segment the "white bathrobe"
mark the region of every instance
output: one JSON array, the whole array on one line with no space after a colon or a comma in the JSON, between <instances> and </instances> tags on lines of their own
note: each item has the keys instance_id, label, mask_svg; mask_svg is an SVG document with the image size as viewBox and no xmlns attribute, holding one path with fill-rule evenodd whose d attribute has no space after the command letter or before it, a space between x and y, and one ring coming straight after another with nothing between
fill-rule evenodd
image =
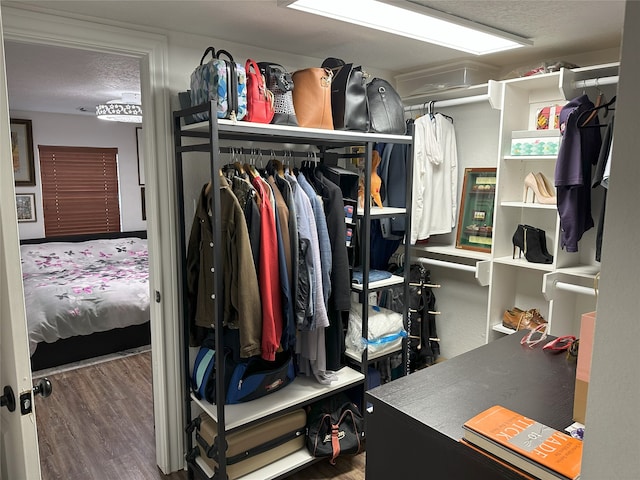
<instances>
[{"instance_id":1,"label":"white bathrobe","mask_svg":"<svg viewBox=\"0 0 640 480\"><path fill-rule=\"evenodd\" d=\"M411 243L428 238L432 235L450 233L455 226L457 215L457 151L455 133L453 123L443 115L437 113L432 116L425 115L415 120L415 135L414 156Z\"/></svg>"}]
</instances>

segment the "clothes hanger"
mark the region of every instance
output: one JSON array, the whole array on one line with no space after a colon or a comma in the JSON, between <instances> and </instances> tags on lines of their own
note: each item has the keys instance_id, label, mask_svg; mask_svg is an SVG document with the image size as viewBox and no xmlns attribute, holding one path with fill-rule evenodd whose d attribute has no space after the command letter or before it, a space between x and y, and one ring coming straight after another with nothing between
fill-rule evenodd
<instances>
[{"instance_id":1,"label":"clothes hanger","mask_svg":"<svg viewBox=\"0 0 640 480\"><path fill-rule=\"evenodd\" d=\"M598 91L598 95L595 102L595 107L588 116L583 122L579 124L581 128L586 127L593 119L597 114L597 107L599 107L603 104L604 100L604 94L599 88L598 84L598 80L596 77L595 82L595 86ZM584 95L584 89L583 92Z\"/></svg>"},{"instance_id":2,"label":"clothes hanger","mask_svg":"<svg viewBox=\"0 0 640 480\"><path fill-rule=\"evenodd\" d=\"M607 126L607 124L588 125L587 122L582 121L583 117L590 117L593 112L597 112L598 110L605 109L604 117L606 117L609 111L613 111L616 109L611 107L616 101L616 95L610 101L602 105L600 105L581 113L577 120L577 124L579 125L579 128L601 128Z\"/></svg>"}]
</instances>

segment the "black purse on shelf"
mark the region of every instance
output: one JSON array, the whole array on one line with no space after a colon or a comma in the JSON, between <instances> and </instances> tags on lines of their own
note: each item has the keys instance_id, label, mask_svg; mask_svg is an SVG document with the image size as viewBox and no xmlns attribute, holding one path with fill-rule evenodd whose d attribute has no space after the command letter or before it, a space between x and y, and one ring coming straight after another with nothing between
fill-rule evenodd
<instances>
[{"instance_id":1,"label":"black purse on shelf","mask_svg":"<svg viewBox=\"0 0 640 480\"><path fill-rule=\"evenodd\" d=\"M331 101L333 121L333 126L335 130L369 131L369 121L367 107L366 79L368 75L363 71L361 66L355 66L351 63L346 63L340 59L331 57L324 60L321 67L331 69L334 75L331 86Z\"/></svg>"},{"instance_id":2,"label":"black purse on shelf","mask_svg":"<svg viewBox=\"0 0 640 480\"><path fill-rule=\"evenodd\" d=\"M404 106L400 97L396 90L385 79L375 78L367 85L367 95L369 112L370 130L378 133L404 135L406 132L406 124L404 118Z\"/></svg>"}]
</instances>

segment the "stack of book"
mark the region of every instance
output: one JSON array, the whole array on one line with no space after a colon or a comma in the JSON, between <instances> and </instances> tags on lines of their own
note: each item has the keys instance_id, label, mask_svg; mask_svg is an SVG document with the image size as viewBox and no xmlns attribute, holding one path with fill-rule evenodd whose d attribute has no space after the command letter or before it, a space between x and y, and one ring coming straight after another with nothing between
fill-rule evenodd
<instances>
[{"instance_id":1,"label":"stack of book","mask_svg":"<svg viewBox=\"0 0 640 480\"><path fill-rule=\"evenodd\" d=\"M493 406L464 423L464 443L477 449L500 462L543 480L576 480L580 478L582 451L582 441L501 406Z\"/></svg>"}]
</instances>

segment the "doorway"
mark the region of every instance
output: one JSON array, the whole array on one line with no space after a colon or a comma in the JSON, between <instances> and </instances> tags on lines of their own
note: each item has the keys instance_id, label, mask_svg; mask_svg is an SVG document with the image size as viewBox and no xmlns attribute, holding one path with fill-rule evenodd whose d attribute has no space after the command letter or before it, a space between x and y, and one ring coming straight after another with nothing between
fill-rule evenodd
<instances>
[{"instance_id":1,"label":"doorway","mask_svg":"<svg viewBox=\"0 0 640 480\"><path fill-rule=\"evenodd\" d=\"M149 233L150 273L152 289L151 316L152 321L151 344L161 348L155 348L152 368L153 382L153 403L156 452L156 463L164 473L182 469L183 433L181 428L182 408L182 375L177 346L179 341L175 322L178 317L175 299L177 289L171 273L163 264L171 265L176 251L172 233L175 223L172 212L173 192L158 193L158 185L167 185L171 150L166 119L169 118L168 102L167 41L163 36L55 16L45 15L3 6L4 40L35 44L63 46L76 49L103 52L137 58L140 62L142 99L145 110L144 128L145 152L156 161L147 164L146 206ZM158 220L160 210L164 212L162 226Z\"/></svg>"}]
</instances>

